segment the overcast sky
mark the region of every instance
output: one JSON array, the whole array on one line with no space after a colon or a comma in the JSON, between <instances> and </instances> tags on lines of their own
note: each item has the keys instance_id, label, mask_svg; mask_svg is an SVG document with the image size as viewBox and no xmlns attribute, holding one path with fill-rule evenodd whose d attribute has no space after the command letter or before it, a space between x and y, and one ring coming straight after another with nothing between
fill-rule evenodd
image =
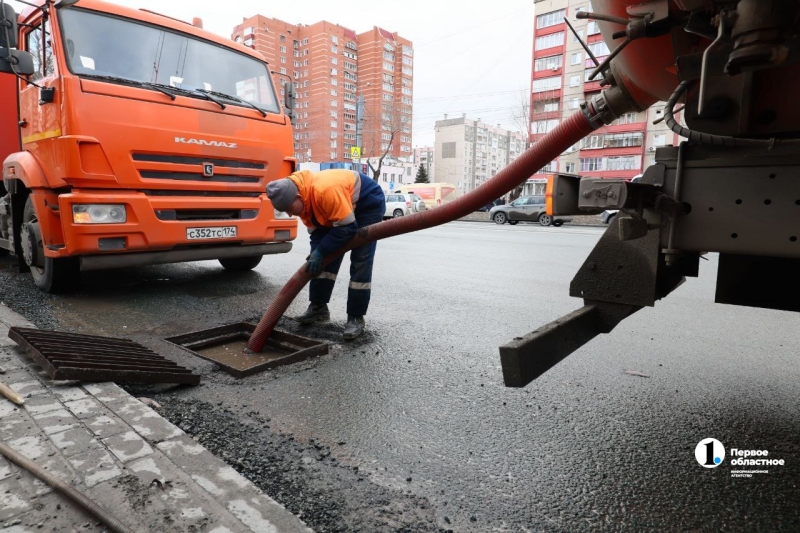
<instances>
[{"instance_id":1,"label":"overcast sky","mask_svg":"<svg viewBox=\"0 0 800 533\"><path fill-rule=\"evenodd\" d=\"M515 130L523 129L512 117L519 112L522 94L526 95L530 82L533 23L533 0L462 0L458 2L425 0L340 2L328 0L273 1L239 0L111 0L117 3L131 7L148 9L191 22L193 16L202 18L206 29L227 37L242 18L258 14L295 23L311 24L324 19L362 33L376 25L410 39L415 48L413 146L433 145L434 122L447 113L451 118L466 113L467 117ZM22 4L9 0L20 12Z\"/></svg>"}]
</instances>

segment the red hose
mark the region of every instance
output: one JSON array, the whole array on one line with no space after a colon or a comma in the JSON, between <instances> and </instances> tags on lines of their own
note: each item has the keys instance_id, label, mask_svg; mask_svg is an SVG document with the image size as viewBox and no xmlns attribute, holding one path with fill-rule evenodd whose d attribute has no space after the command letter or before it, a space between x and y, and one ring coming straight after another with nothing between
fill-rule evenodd
<instances>
[{"instance_id":1,"label":"red hose","mask_svg":"<svg viewBox=\"0 0 800 533\"><path fill-rule=\"evenodd\" d=\"M323 261L324 266L345 252L370 242L432 227L464 217L515 188L563 152L595 129L581 110L564 121L491 179L479 187L449 203L431 210L422 211L411 216L396 218L360 228L356 236L343 247L325 257ZM285 285L267 309L248 342L247 348L253 352L260 352L275 326L293 300L312 277L305 271L305 263Z\"/></svg>"}]
</instances>

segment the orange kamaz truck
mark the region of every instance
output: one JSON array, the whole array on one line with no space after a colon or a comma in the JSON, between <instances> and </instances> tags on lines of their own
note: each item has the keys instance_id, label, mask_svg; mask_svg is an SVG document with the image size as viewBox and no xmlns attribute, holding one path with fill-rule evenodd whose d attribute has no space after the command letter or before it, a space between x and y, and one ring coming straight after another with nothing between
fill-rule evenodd
<instances>
[{"instance_id":1,"label":"orange kamaz truck","mask_svg":"<svg viewBox=\"0 0 800 533\"><path fill-rule=\"evenodd\" d=\"M0 254L16 254L21 271L30 271L36 285L44 291L62 290L77 285L81 271L152 264L217 259L228 270L244 270L256 267L263 255L289 252L298 229L296 220L274 210L265 193L267 183L294 172L291 83L286 85L287 96L280 100L266 60L253 50L203 30L198 20L191 24L148 11L131 9L95 0L41 0L18 15L10 5L3 2L0 35L0 158L3 162L3 181L0 187Z\"/></svg>"}]
</instances>

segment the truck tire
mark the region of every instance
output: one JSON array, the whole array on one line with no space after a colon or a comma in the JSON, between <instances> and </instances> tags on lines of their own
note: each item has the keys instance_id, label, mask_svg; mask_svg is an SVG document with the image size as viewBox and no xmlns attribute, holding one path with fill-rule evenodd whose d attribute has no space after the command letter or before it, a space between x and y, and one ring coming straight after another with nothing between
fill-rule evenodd
<instances>
[{"instance_id":1,"label":"truck tire","mask_svg":"<svg viewBox=\"0 0 800 533\"><path fill-rule=\"evenodd\" d=\"M238 272L241 272L251 270L257 266L261 261L263 256L259 255L258 256L227 258L223 258L219 259L220 264L227 270Z\"/></svg>"},{"instance_id":2,"label":"truck tire","mask_svg":"<svg viewBox=\"0 0 800 533\"><path fill-rule=\"evenodd\" d=\"M39 240L35 244L36 248L35 253L42 257L42 267L29 264L31 274L35 285L40 289L49 293L64 292L77 288L80 282L80 264L78 258L55 258L44 257L43 243ZM38 226L38 220L32 200L29 195L26 202L23 214L23 225ZM25 227L20 237L25 233Z\"/></svg>"}]
</instances>

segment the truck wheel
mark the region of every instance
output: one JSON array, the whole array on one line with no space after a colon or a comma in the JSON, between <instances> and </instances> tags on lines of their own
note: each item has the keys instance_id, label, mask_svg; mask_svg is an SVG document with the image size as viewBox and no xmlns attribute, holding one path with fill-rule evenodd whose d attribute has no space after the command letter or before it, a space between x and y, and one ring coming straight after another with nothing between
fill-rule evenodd
<instances>
[{"instance_id":1,"label":"truck wheel","mask_svg":"<svg viewBox=\"0 0 800 533\"><path fill-rule=\"evenodd\" d=\"M227 258L223 258L219 259L220 264L227 270L241 272L251 270L257 266L261 261L263 256L259 255L258 256Z\"/></svg>"},{"instance_id":2,"label":"truck wheel","mask_svg":"<svg viewBox=\"0 0 800 533\"><path fill-rule=\"evenodd\" d=\"M20 241L23 252L23 259L29 267L35 285L40 289L48 293L61 292L76 288L80 281L80 264L78 258L53 258L45 257L38 219L31 197L27 198L23 214L23 223L20 235Z\"/></svg>"}]
</instances>

